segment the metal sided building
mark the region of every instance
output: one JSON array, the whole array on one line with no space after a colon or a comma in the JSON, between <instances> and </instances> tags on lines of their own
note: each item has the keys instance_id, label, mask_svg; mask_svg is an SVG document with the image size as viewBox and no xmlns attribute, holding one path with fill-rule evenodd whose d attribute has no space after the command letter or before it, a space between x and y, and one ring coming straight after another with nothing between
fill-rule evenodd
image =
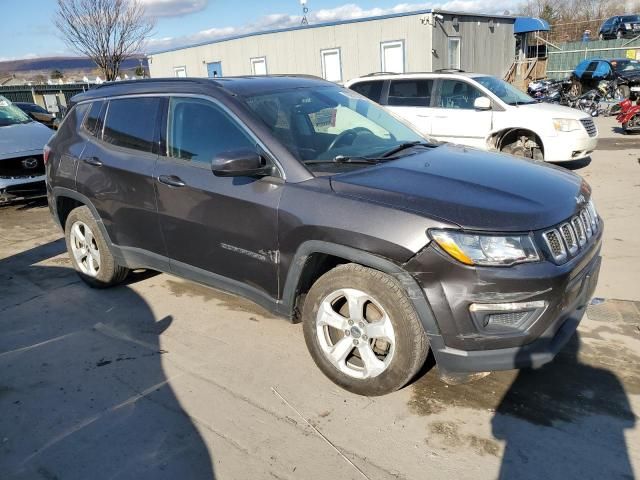
<instances>
[{"instance_id":1,"label":"metal sided building","mask_svg":"<svg viewBox=\"0 0 640 480\"><path fill-rule=\"evenodd\" d=\"M447 68L454 68L502 76L506 73L515 58L514 17L459 13L445 11L424 10L411 12L317 24L247 34L214 40L210 42L151 54L148 59L151 77L195 76L204 77L272 74L310 74L340 83L355 77L375 72L425 72Z\"/></svg>"}]
</instances>

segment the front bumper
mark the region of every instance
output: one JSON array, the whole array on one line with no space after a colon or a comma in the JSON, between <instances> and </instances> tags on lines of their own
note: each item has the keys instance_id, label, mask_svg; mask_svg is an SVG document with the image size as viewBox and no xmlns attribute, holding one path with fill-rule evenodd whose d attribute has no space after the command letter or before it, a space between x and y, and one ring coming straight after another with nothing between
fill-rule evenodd
<instances>
[{"instance_id":1,"label":"front bumper","mask_svg":"<svg viewBox=\"0 0 640 480\"><path fill-rule=\"evenodd\" d=\"M31 198L43 196L46 194L45 185L45 175L37 175L35 176L13 177L0 177L0 204Z\"/></svg>"},{"instance_id":2,"label":"front bumper","mask_svg":"<svg viewBox=\"0 0 640 480\"><path fill-rule=\"evenodd\" d=\"M436 361L441 371L449 373L465 373L529 367L537 368L551 361L575 332L596 286L601 260L599 255L602 237L602 227L581 255L562 265L556 265L548 261L503 268L475 268L460 264L433 245L406 265L423 289L438 327L438 332L427 332ZM478 326L469 310L471 304L493 303L533 302L547 302L547 308L535 321L509 333L491 333Z\"/></svg>"},{"instance_id":3,"label":"front bumper","mask_svg":"<svg viewBox=\"0 0 640 480\"><path fill-rule=\"evenodd\" d=\"M578 160L586 158L596 149L598 140L598 135L591 137L584 131L577 131L573 132L560 132L557 136L542 138L544 150L544 161L557 162Z\"/></svg>"}]
</instances>

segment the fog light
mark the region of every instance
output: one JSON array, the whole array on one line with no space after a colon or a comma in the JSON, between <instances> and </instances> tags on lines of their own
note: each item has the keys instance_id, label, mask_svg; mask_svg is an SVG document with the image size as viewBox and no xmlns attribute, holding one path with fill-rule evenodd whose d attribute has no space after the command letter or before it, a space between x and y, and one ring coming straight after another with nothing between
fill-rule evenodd
<instances>
[{"instance_id":1,"label":"fog light","mask_svg":"<svg viewBox=\"0 0 640 480\"><path fill-rule=\"evenodd\" d=\"M539 319L546 309L548 305L546 301L533 301L529 302L507 303L485 304L471 304L469 308L472 317L477 327L481 330L490 333L512 333L525 330L538 319Z\"/></svg>"}]
</instances>

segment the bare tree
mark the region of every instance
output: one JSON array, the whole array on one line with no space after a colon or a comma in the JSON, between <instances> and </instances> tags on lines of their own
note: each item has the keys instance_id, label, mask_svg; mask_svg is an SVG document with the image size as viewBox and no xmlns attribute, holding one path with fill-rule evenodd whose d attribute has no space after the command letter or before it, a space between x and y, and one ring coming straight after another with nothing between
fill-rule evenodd
<instances>
[{"instance_id":1,"label":"bare tree","mask_svg":"<svg viewBox=\"0 0 640 480\"><path fill-rule=\"evenodd\" d=\"M57 0L58 8L54 20L56 26L68 45L78 52L91 58L102 71L107 81L115 80L119 73L122 62L134 55L141 52L145 41L153 31L154 21L145 16L145 9L139 0Z\"/></svg>"}]
</instances>

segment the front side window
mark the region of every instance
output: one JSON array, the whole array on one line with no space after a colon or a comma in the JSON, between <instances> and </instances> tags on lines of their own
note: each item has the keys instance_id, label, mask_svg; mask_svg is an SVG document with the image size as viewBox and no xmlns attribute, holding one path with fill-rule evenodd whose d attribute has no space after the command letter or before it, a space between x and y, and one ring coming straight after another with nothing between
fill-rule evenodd
<instances>
[{"instance_id":1,"label":"front side window","mask_svg":"<svg viewBox=\"0 0 640 480\"><path fill-rule=\"evenodd\" d=\"M14 105L4 97L0 96L0 127L33 122L31 118L19 108Z\"/></svg>"},{"instance_id":2,"label":"front side window","mask_svg":"<svg viewBox=\"0 0 640 480\"><path fill-rule=\"evenodd\" d=\"M519 105L537 103L534 99L524 93L512 85L498 78L490 76L482 76L480 77L474 77L475 81L487 89L505 103L509 105Z\"/></svg>"},{"instance_id":3,"label":"front side window","mask_svg":"<svg viewBox=\"0 0 640 480\"><path fill-rule=\"evenodd\" d=\"M418 79L414 80L391 80L388 98L388 105L403 106L415 106L426 107L430 106L433 84L433 80L423 79Z\"/></svg>"},{"instance_id":4,"label":"front side window","mask_svg":"<svg viewBox=\"0 0 640 480\"><path fill-rule=\"evenodd\" d=\"M474 109L474 105L475 99L483 95L479 90L468 83L460 80L445 79L441 81L440 90L440 94L438 100L438 105L440 108L455 109Z\"/></svg>"},{"instance_id":5,"label":"front side window","mask_svg":"<svg viewBox=\"0 0 640 480\"><path fill-rule=\"evenodd\" d=\"M256 116L263 121L277 139L300 161L333 159L339 156L352 157L374 157L405 143L424 141L424 138L378 105L346 89L338 87L318 87L290 90L246 97L246 103Z\"/></svg>"},{"instance_id":6,"label":"front side window","mask_svg":"<svg viewBox=\"0 0 640 480\"><path fill-rule=\"evenodd\" d=\"M211 102L202 99L174 97L170 99L167 140L167 153L169 157L209 165L214 157L221 152L243 149L256 149L256 142L222 109Z\"/></svg>"},{"instance_id":7,"label":"front side window","mask_svg":"<svg viewBox=\"0 0 640 480\"><path fill-rule=\"evenodd\" d=\"M160 107L160 98L140 97L111 100L108 105L103 134L103 141L117 146L150 153L154 151L154 133Z\"/></svg>"}]
</instances>

